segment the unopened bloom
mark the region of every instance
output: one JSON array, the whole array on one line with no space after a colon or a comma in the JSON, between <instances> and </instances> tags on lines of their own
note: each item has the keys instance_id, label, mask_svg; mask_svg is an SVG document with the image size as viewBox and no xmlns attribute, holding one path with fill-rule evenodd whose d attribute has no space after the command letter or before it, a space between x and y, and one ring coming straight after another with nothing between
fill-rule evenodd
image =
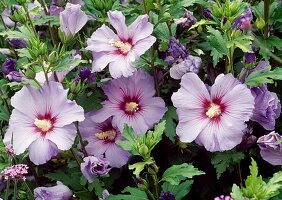
<instances>
[{"instance_id":1,"label":"unopened bloom","mask_svg":"<svg viewBox=\"0 0 282 200\"><path fill-rule=\"evenodd\" d=\"M156 38L151 35L153 31L153 26L148 20L148 15L143 15L139 16L131 25L127 27L125 23L125 16L121 12L117 11L109 11L108 16L111 24L116 30L117 34L112 31L108 26L104 25L96 30L92 35L87 41L87 45L86 49L92 51L93 59L92 67L93 67L92 71L97 72L102 71L109 63L109 69L110 73L113 78L117 78L122 76L126 77L131 76L136 69L133 63L135 61L151 47L156 40Z\"/></svg>"},{"instance_id":2,"label":"unopened bloom","mask_svg":"<svg viewBox=\"0 0 282 200\"><path fill-rule=\"evenodd\" d=\"M197 74L199 71L202 61L200 57L196 57L196 56L189 55L185 60L177 64L174 64L170 69L170 76L175 79L181 79L181 77L185 74L189 72L192 72Z\"/></svg>"},{"instance_id":3,"label":"unopened bloom","mask_svg":"<svg viewBox=\"0 0 282 200\"><path fill-rule=\"evenodd\" d=\"M83 161L85 162L81 163L81 169L82 173L88 181L90 183L92 183L94 181L94 177L107 175L111 168L109 166L110 163L105 159L92 156L88 156L83 159Z\"/></svg>"},{"instance_id":4,"label":"unopened bloom","mask_svg":"<svg viewBox=\"0 0 282 200\"><path fill-rule=\"evenodd\" d=\"M196 74L192 73L186 73L181 80L181 88L171 96L172 102L177 109L177 113L179 118L179 122L176 129L176 133L182 142L192 142L194 139L199 145L203 145L207 150L212 152L217 151L222 151L231 149L241 142L244 133L243 131L246 127L245 121L248 121L251 117L254 106L254 99L250 91L245 84L242 84L230 74L217 76L214 84L209 90Z\"/></svg>"},{"instance_id":5,"label":"unopened bloom","mask_svg":"<svg viewBox=\"0 0 282 200\"><path fill-rule=\"evenodd\" d=\"M49 10L50 16L59 16L60 15L60 11L61 13L64 9L62 7L54 5L51 5Z\"/></svg>"},{"instance_id":6,"label":"unopened bloom","mask_svg":"<svg viewBox=\"0 0 282 200\"><path fill-rule=\"evenodd\" d=\"M10 19L11 13L11 11L7 8L5 8L1 14L3 21L4 22L6 26L10 27L14 27L15 26L15 22Z\"/></svg>"},{"instance_id":7,"label":"unopened bloom","mask_svg":"<svg viewBox=\"0 0 282 200\"><path fill-rule=\"evenodd\" d=\"M28 173L28 169L29 167L27 165L23 164L16 164L18 165L13 165L4 169L1 173L4 178L4 179L8 180L9 179L20 180L24 180L26 179L25 175Z\"/></svg>"},{"instance_id":8,"label":"unopened bloom","mask_svg":"<svg viewBox=\"0 0 282 200\"><path fill-rule=\"evenodd\" d=\"M116 167L118 168L126 164L129 158L130 154L126 151L121 148L117 143L117 142L122 140L123 138L121 134L116 125L112 123L112 118L107 119L100 123L95 122L96 116L95 117L95 111L86 114L86 119L82 122L79 125L80 130L82 138L88 142L87 146L85 148L88 154L98 157L105 155L105 157L109 162L112 167Z\"/></svg>"},{"instance_id":9,"label":"unopened bloom","mask_svg":"<svg viewBox=\"0 0 282 200\"><path fill-rule=\"evenodd\" d=\"M282 136L279 134L273 131L267 135L265 135L259 138L257 142L259 147L260 147L260 153L263 159L273 165L282 165L282 143L281 145Z\"/></svg>"},{"instance_id":10,"label":"unopened bloom","mask_svg":"<svg viewBox=\"0 0 282 200\"><path fill-rule=\"evenodd\" d=\"M27 42L23 39L10 39L8 42L12 47L17 48L26 48L27 46Z\"/></svg>"},{"instance_id":11,"label":"unopened bloom","mask_svg":"<svg viewBox=\"0 0 282 200\"><path fill-rule=\"evenodd\" d=\"M84 112L82 108L75 103L75 101L71 101L67 99L67 92L60 83L53 82L49 82L49 84L44 84L41 89L37 89L31 86L25 86L11 98L11 104L14 108L10 117L9 126L4 138L5 144L13 144L16 156L22 153L28 148L30 160L37 165L45 163L58 153L59 150L66 150L70 149L74 141L76 134L76 129L73 123L75 121L84 121Z\"/></svg>"},{"instance_id":12,"label":"unopened bloom","mask_svg":"<svg viewBox=\"0 0 282 200\"><path fill-rule=\"evenodd\" d=\"M71 35L73 36L82 29L82 28L87 22L88 18L86 14L81 10L81 5L77 4L75 4L67 3L67 4L64 11L60 12L60 25L62 30L66 36L70 36Z\"/></svg>"},{"instance_id":13,"label":"unopened bloom","mask_svg":"<svg viewBox=\"0 0 282 200\"><path fill-rule=\"evenodd\" d=\"M214 200L233 200L229 195L225 196L226 195L220 195L219 197L215 197Z\"/></svg>"},{"instance_id":14,"label":"unopened bloom","mask_svg":"<svg viewBox=\"0 0 282 200\"><path fill-rule=\"evenodd\" d=\"M8 81L17 82L21 82L22 81L24 76L23 75L21 72L17 71L14 71L10 72L6 77L10 80Z\"/></svg>"},{"instance_id":15,"label":"unopened bloom","mask_svg":"<svg viewBox=\"0 0 282 200\"><path fill-rule=\"evenodd\" d=\"M3 64L2 65L2 70L3 74L7 75L11 72L17 70L15 69L16 63L17 63L15 59L11 58L7 58Z\"/></svg>"},{"instance_id":16,"label":"unopened bloom","mask_svg":"<svg viewBox=\"0 0 282 200\"><path fill-rule=\"evenodd\" d=\"M204 8L203 13L204 17L208 19L212 19L212 12L210 8Z\"/></svg>"},{"instance_id":17,"label":"unopened bloom","mask_svg":"<svg viewBox=\"0 0 282 200\"><path fill-rule=\"evenodd\" d=\"M34 194L35 200L69 200L72 195L72 191L66 186L62 183L58 181L56 186L50 187L38 187L34 189Z\"/></svg>"},{"instance_id":18,"label":"unopened bloom","mask_svg":"<svg viewBox=\"0 0 282 200\"><path fill-rule=\"evenodd\" d=\"M166 109L164 101L159 97L153 97L155 93L154 84L154 80L149 74L142 70L138 70L138 71L128 78L122 77L118 79L111 80L108 84L103 86L102 88L104 92L109 99L103 102L103 108L97 111L95 115L97 122L102 122L109 118L109 117L113 116L113 123L118 126L119 131L123 131L124 127L124 124L127 124L133 128L136 134L145 133L149 129L153 128L153 125L158 122L163 116L167 109Z\"/></svg>"},{"instance_id":19,"label":"unopened bloom","mask_svg":"<svg viewBox=\"0 0 282 200\"><path fill-rule=\"evenodd\" d=\"M110 194L108 191L108 190L104 189L106 190L103 190L101 199L99 196L99 200L106 200L107 198Z\"/></svg>"},{"instance_id":20,"label":"unopened bloom","mask_svg":"<svg viewBox=\"0 0 282 200\"><path fill-rule=\"evenodd\" d=\"M162 192L160 196L159 200L176 200L175 195L171 194L173 193L167 192Z\"/></svg>"}]
</instances>

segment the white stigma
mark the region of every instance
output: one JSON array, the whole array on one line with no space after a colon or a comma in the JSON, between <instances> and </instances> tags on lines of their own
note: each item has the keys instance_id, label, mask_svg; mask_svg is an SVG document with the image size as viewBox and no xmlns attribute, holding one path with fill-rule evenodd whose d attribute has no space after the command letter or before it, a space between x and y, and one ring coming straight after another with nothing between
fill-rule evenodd
<instances>
[{"instance_id":1,"label":"white stigma","mask_svg":"<svg viewBox=\"0 0 282 200\"><path fill-rule=\"evenodd\" d=\"M117 47L121 52L126 54L127 53L131 50L132 46L131 44L127 42L123 42L119 40L117 40L111 39L109 42L111 45Z\"/></svg>"},{"instance_id":2,"label":"white stigma","mask_svg":"<svg viewBox=\"0 0 282 200\"><path fill-rule=\"evenodd\" d=\"M128 102L130 103L126 103L125 106L125 111L128 112L132 112L130 113L136 112L140 109L138 107L139 105L135 102Z\"/></svg>"},{"instance_id":3,"label":"white stigma","mask_svg":"<svg viewBox=\"0 0 282 200\"><path fill-rule=\"evenodd\" d=\"M211 104L206 113L206 115L210 118L216 117L217 116L221 114L221 110L219 105L212 103Z\"/></svg>"},{"instance_id":4,"label":"white stigma","mask_svg":"<svg viewBox=\"0 0 282 200\"><path fill-rule=\"evenodd\" d=\"M34 122L35 126L41 130L41 131L45 132L49 131L52 127L52 122L50 120L44 119L40 120L36 118Z\"/></svg>"}]
</instances>

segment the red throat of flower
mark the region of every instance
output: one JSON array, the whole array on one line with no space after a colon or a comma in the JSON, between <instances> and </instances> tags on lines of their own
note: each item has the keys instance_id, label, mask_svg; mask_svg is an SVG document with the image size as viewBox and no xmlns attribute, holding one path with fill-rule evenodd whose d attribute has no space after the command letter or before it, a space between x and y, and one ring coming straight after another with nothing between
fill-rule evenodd
<instances>
[{"instance_id":1,"label":"red throat of flower","mask_svg":"<svg viewBox=\"0 0 282 200\"><path fill-rule=\"evenodd\" d=\"M37 116L39 117L35 118L34 123L36 130L42 134L43 135L44 135L48 132L52 130L54 127L55 119L53 118L51 118L50 114L45 114L45 116Z\"/></svg>"},{"instance_id":2,"label":"red throat of flower","mask_svg":"<svg viewBox=\"0 0 282 200\"><path fill-rule=\"evenodd\" d=\"M109 142L114 142L118 134L118 132L114 129L113 129L99 133L96 133L95 135L98 139L103 140L108 143Z\"/></svg>"},{"instance_id":3,"label":"red throat of flower","mask_svg":"<svg viewBox=\"0 0 282 200\"><path fill-rule=\"evenodd\" d=\"M113 46L116 46L114 47L118 48L118 53L120 54L127 55L130 50L132 49L132 45L130 41L124 41L111 39L109 43Z\"/></svg>"}]
</instances>

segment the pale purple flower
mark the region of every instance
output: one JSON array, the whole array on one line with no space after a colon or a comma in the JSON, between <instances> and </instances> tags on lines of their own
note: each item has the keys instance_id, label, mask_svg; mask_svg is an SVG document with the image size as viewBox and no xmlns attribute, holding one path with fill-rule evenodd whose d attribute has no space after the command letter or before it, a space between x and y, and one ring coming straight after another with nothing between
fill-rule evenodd
<instances>
[{"instance_id":1,"label":"pale purple flower","mask_svg":"<svg viewBox=\"0 0 282 200\"><path fill-rule=\"evenodd\" d=\"M76 134L76 129L72 122L77 121L84 121L84 112L82 107L78 106L75 101L71 101L67 99L67 92L60 83L54 82L49 82L49 84L44 84L41 89L37 89L31 86L25 86L11 98L11 104L14 108L10 117L9 126L4 138L5 144L13 144L15 154L18 155L24 152L28 147L30 160L37 165L45 163L58 153L59 150L66 150L70 149L74 141Z\"/></svg>"},{"instance_id":2,"label":"pale purple flower","mask_svg":"<svg viewBox=\"0 0 282 200\"><path fill-rule=\"evenodd\" d=\"M209 88L205 85L195 73L186 73L181 80L181 88L171 96L172 102L177 109L177 113L179 118L179 122L176 129L176 133L182 142L191 142L195 140L197 144L202 145L209 151L222 151L231 149L241 142L246 126L245 121L248 121L251 117L254 106L254 98L245 84L242 84L230 74L217 76L214 85Z\"/></svg>"},{"instance_id":3,"label":"pale purple flower","mask_svg":"<svg viewBox=\"0 0 282 200\"><path fill-rule=\"evenodd\" d=\"M64 11L60 12L60 25L62 30L66 36L73 36L82 29L83 26L87 23L88 19L87 15L81 10L81 5L77 4L75 4L67 3L67 4Z\"/></svg>"},{"instance_id":4,"label":"pale purple flower","mask_svg":"<svg viewBox=\"0 0 282 200\"><path fill-rule=\"evenodd\" d=\"M135 61L151 47L156 40L156 38L151 35L153 31L153 26L148 20L149 17L146 15L142 15L137 18L132 24L127 27L125 23L125 16L121 12L117 11L109 11L108 16L111 24L116 30L117 34L112 31L108 26L104 25L96 30L92 35L87 41L87 45L88 45L86 49L92 51L93 59L92 67L93 67L92 71L97 72L102 71L109 63L109 69L110 73L113 78L117 78L122 76L126 77L131 76L136 69L133 63Z\"/></svg>"},{"instance_id":5,"label":"pale purple flower","mask_svg":"<svg viewBox=\"0 0 282 200\"><path fill-rule=\"evenodd\" d=\"M259 147L260 147L260 153L263 159L273 165L282 165L282 143L281 145L282 140L282 136L279 134L273 131L267 135L265 135L259 138L257 142Z\"/></svg>"},{"instance_id":6,"label":"pale purple flower","mask_svg":"<svg viewBox=\"0 0 282 200\"><path fill-rule=\"evenodd\" d=\"M269 91L266 84L263 85L259 87L257 87L251 88L252 95L254 96L255 100L255 108L253 112L253 117L252 115L251 120L256 122L263 126L265 130L273 130L275 127L275 120L280 116L281 112L281 106L280 102L276 93L272 92ZM256 71L264 69L265 67L269 65L269 61L260 61L258 65L252 69L248 70L245 76L243 76L242 81L245 81L248 76L252 73Z\"/></svg>"},{"instance_id":7,"label":"pale purple flower","mask_svg":"<svg viewBox=\"0 0 282 200\"><path fill-rule=\"evenodd\" d=\"M81 163L81 169L82 173L89 183L91 183L94 181L94 177L104 176L105 175L109 172L111 168L109 166L110 163L104 158L100 158L93 156L88 156L83 159L83 161L85 162Z\"/></svg>"},{"instance_id":8,"label":"pale purple flower","mask_svg":"<svg viewBox=\"0 0 282 200\"><path fill-rule=\"evenodd\" d=\"M51 5L49 10L50 16L59 16L60 14L64 9L62 7L54 5Z\"/></svg>"},{"instance_id":9,"label":"pale purple flower","mask_svg":"<svg viewBox=\"0 0 282 200\"><path fill-rule=\"evenodd\" d=\"M185 74L189 72L198 73L201 65L202 61L200 57L196 57L196 56L189 55L185 60L177 64L174 64L170 69L170 76L175 79L181 79L181 77Z\"/></svg>"},{"instance_id":10,"label":"pale purple flower","mask_svg":"<svg viewBox=\"0 0 282 200\"><path fill-rule=\"evenodd\" d=\"M159 198L159 200L176 200L175 195L171 194L173 193L167 192L162 192Z\"/></svg>"},{"instance_id":11,"label":"pale purple flower","mask_svg":"<svg viewBox=\"0 0 282 200\"><path fill-rule=\"evenodd\" d=\"M229 195L225 196L226 195L220 195L219 197L215 197L214 200L233 200Z\"/></svg>"},{"instance_id":12,"label":"pale purple flower","mask_svg":"<svg viewBox=\"0 0 282 200\"><path fill-rule=\"evenodd\" d=\"M166 111L165 103L162 98L158 97L153 97L155 93L154 84L154 80L149 74L142 70L138 70L138 71L128 78L122 77L118 79L111 80L108 84L103 86L103 90L108 98L108 100L102 102L103 108L97 111L95 115L95 120L98 122L102 122L112 116L113 116L113 124L117 125L119 131L123 131L124 127L124 124L127 124L133 128L136 134L145 133L149 129L153 128L153 125L158 122L163 116Z\"/></svg>"},{"instance_id":13,"label":"pale purple flower","mask_svg":"<svg viewBox=\"0 0 282 200\"><path fill-rule=\"evenodd\" d=\"M17 61L15 59L11 58L7 58L3 64L2 65L2 70L3 74L7 75L11 72L16 70L15 68Z\"/></svg>"},{"instance_id":14,"label":"pale purple flower","mask_svg":"<svg viewBox=\"0 0 282 200\"><path fill-rule=\"evenodd\" d=\"M0 174L5 178L3 179L9 180L7 179L20 180L26 180L25 174L26 175L28 173L28 169L29 167L27 165L23 164L16 164L18 165L13 165L4 169Z\"/></svg>"},{"instance_id":15,"label":"pale purple flower","mask_svg":"<svg viewBox=\"0 0 282 200\"><path fill-rule=\"evenodd\" d=\"M70 199L72 195L72 191L66 186L62 183L58 181L56 186L50 187L38 187L34 189L34 196L35 200L68 200Z\"/></svg>"},{"instance_id":16,"label":"pale purple flower","mask_svg":"<svg viewBox=\"0 0 282 200\"><path fill-rule=\"evenodd\" d=\"M112 118L107 119L100 123L95 122L96 116L95 117L95 111L86 114L86 119L82 122L79 125L80 130L83 140L86 140L88 143L86 147L86 150L89 155L93 155L97 157L105 156L105 158L109 161L111 166L118 168L126 164L129 158L130 154L119 146L118 146L117 142L123 139L120 132L117 128L118 127L112 123Z\"/></svg>"}]
</instances>

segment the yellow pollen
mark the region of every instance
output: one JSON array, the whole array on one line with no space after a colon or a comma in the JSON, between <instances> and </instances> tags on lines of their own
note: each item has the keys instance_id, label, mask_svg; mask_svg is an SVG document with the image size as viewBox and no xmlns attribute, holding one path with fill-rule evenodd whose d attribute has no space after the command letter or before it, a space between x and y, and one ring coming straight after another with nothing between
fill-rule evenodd
<instances>
[{"instance_id":1,"label":"yellow pollen","mask_svg":"<svg viewBox=\"0 0 282 200\"><path fill-rule=\"evenodd\" d=\"M219 105L211 103L211 104L206 113L206 115L210 118L216 117L217 116L221 114L221 110Z\"/></svg>"},{"instance_id":2,"label":"yellow pollen","mask_svg":"<svg viewBox=\"0 0 282 200\"><path fill-rule=\"evenodd\" d=\"M110 39L110 44L113 46L117 47L121 52L122 50L122 53L127 53L131 50L132 46L130 43L119 41L121 40L116 40L112 39L111 41Z\"/></svg>"},{"instance_id":3,"label":"yellow pollen","mask_svg":"<svg viewBox=\"0 0 282 200\"><path fill-rule=\"evenodd\" d=\"M45 132L49 131L52 127L52 124L50 120L45 120L47 119L40 120L36 118L34 122L35 126L39 128L40 130L41 128L41 131Z\"/></svg>"},{"instance_id":4,"label":"yellow pollen","mask_svg":"<svg viewBox=\"0 0 282 200\"><path fill-rule=\"evenodd\" d=\"M99 133L96 133L95 135L98 139L107 140L114 141L116 137L117 134L115 130L110 130L108 131L103 132Z\"/></svg>"},{"instance_id":5,"label":"yellow pollen","mask_svg":"<svg viewBox=\"0 0 282 200\"><path fill-rule=\"evenodd\" d=\"M139 110L138 105L136 102L128 102L130 103L126 103L125 106L125 111L128 112L137 112Z\"/></svg>"}]
</instances>

